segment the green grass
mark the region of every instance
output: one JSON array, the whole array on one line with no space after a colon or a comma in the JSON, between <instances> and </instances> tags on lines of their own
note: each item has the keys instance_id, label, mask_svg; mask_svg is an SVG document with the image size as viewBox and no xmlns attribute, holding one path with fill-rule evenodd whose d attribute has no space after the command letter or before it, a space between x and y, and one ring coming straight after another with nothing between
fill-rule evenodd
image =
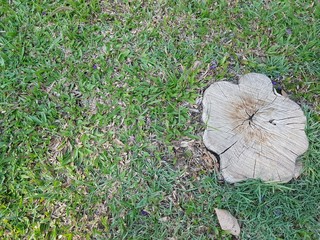
<instances>
[{"instance_id":1,"label":"green grass","mask_svg":"<svg viewBox=\"0 0 320 240\"><path fill-rule=\"evenodd\" d=\"M233 239L220 229L214 211L216 207L229 210L239 219L242 231L240 239L320 239L320 185L319 62L319 5L314 1L221 1L151 1L2 1L0 7L0 236L4 239L143 239ZM275 80L291 97L303 106L308 119L307 133L311 144L308 151L302 158L305 167L300 178L283 185L250 181L232 185L220 183L211 167L203 163L201 139L203 125L200 121L201 107L196 103L206 86L218 80L235 80L238 76L250 72L262 72ZM191 151L177 147L182 140L192 143Z\"/></svg>"}]
</instances>

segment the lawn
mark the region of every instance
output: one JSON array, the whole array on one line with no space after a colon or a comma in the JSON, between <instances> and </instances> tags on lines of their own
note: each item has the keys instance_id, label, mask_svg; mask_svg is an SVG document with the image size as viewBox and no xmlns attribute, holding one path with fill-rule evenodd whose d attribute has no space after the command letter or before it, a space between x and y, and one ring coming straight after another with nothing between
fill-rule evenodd
<instances>
[{"instance_id":1,"label":"lawn","mask_svg":"<svg viewBox=\"0 0 320 240\"><path fill-rule=\"evenodd\" d=\"M0 238L8 239L232 239L231 235L221 230L213 208L227 209L239 220L241 227L241 239L320 239L320 105L319 62L320 10L318 1L219 1L201 0L120 1L80 0L54 1L0 0L0 11ZM201 121L201 97L206 87L218 80L236 81L239 76L249 72L265 73L274 81L278 90L282 89L303 108L308 120L306 131L309 139L309 150L300 158L305 165L301 176L286 184L265 183L255 180L234 184L223 183L201 141L204 125Z\"/></svg>"}]
</instances>

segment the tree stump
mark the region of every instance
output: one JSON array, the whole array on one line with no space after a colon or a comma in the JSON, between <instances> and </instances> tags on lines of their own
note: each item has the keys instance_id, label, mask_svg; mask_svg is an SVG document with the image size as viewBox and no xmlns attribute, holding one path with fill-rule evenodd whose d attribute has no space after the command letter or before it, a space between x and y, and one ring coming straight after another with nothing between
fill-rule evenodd
<instances>
[{"instance_id":1,"label":"tree stump","mask_svg":"<svg viewBox=\"0 0 320 240\"><path fill-rule=\"evenodd\" d=\"M299 105L288 98L278 94L274 90L271 80L265 75L254 73L250 73L241 77L238 84L222 81L214 83L205 91L203 99L203 110L202 119L206 125L206 129L203 136L204 143L208 149L219 155L220 161L220 170L225 180L231 183L237 182L252 178L259 179L266 181L289 182L296 174L296 163L297 157L305 152L308 148L308 140L305 132L306 118Z\"/></svg>"}]
</instances>

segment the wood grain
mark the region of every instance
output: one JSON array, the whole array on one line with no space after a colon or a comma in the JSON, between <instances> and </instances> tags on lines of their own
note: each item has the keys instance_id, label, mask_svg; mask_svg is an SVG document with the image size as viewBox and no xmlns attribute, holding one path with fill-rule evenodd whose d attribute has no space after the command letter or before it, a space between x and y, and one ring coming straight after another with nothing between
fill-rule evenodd
<instances>
[{"instance_id":1,"label":"wood grain","mask_svg":"<svg viewBox=\"0 0 320 240\"><path fill-rule=\"evenodd\" d=\"M308 148L308 140L304 130L306 123L306 119L299 105L288 98L274 92L271 80L265 75L255 73L251 73L241 77L238 84L234 84L224 81L214 83L205 91L203 101L203 110L202 119L206 125L206 129L203 138L206 147L220 156L220 169L226 181L233 183L251 178L257 178L267 181L273 181L286 182L292 179L295 173L296 161L297 157L305 152Z\"/></svg>"}]
</instances>

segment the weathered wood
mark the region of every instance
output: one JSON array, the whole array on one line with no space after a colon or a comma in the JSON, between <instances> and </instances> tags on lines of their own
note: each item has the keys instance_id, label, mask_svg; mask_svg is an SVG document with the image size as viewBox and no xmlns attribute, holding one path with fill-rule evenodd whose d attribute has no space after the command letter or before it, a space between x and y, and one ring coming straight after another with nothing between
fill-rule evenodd
<instances>
[{"instance_id":1,"label":"weathered wood","mask_svg":"<svg viewBox=\"0 0 320 240\"><path fill-rule=\"evenodd\" d=\"M275 181L286 182L292 179L295 173L296 161L297 157L306 151L308 147L308 140L304 130L305 129L306 119L299 105L288 98L278 94L274 90L271 80L265 75L255 73L251 73L241 77L238 84L234 84L224 81L214 83L205 91L203 101L203 113L202 118L206 125L206 129L203 138L206 147L220 156L220 170L226 181L233 183L251 178L259 178L266 181Z\"/></svg>"}]
</instances>

